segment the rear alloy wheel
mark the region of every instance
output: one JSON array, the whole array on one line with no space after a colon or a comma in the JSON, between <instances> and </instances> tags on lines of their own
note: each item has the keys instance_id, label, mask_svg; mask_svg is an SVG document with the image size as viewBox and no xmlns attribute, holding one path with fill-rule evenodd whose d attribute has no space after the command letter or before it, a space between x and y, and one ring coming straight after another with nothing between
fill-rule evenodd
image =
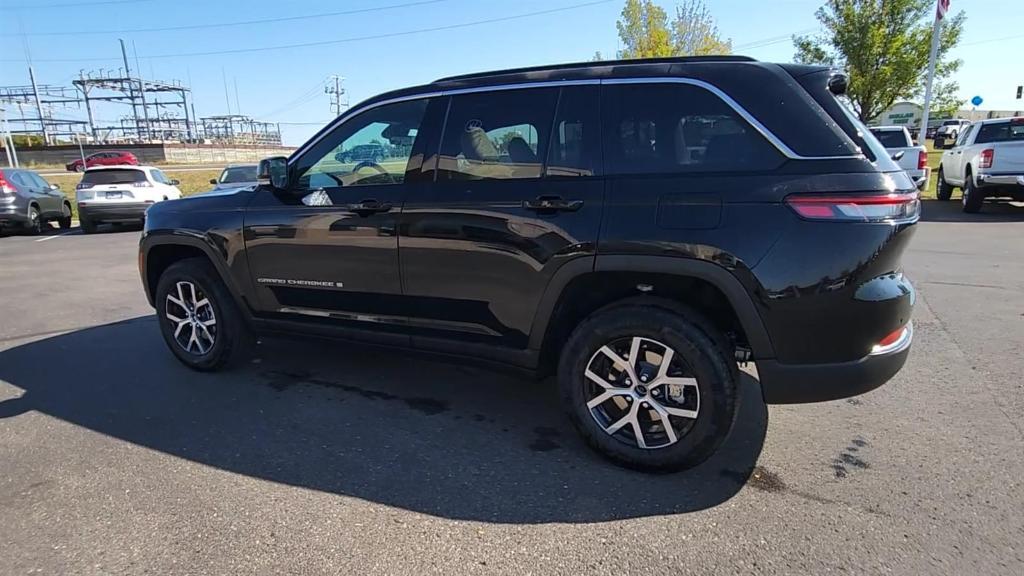
<instances>
[{"instance_id":1,"label":"rear alloy wheel","mask_svg":"<svg viewBox=\"0 0 1024 576\"><path fill-rule=\"evenodd\" d=\"M943 201L947 201L951 199L954 187L946 182L943 169L940 167L938 172L937 181L937 199Z\"/></svg>"},{"instance_id":2,"label":"rear alloy wheel","mask_svg":"<svg viewBox=\"0 0 1024 576\"><path fill-rule=\"evenodd\" d=\"M644 303L630 303L611 307L597 312L582 322L574 331L562 352L559 367L559 389L568 415L589 445L611 460L629 467L650 470L678 470L694 466L709 458L729 434L736 412L737 370L723 338L697 314L685 309L669 309Z\"/></svg>"},{"instance_id":3,"label":"rear alloy wheel","mask_svg":"<svg viewBox=\"0 0 1024 576\"><path fill-rule=\"evenodd\" d=\"M981 210L984 200L984 192L976 187L972 174L968 171L965 175L965 181L962 190L962 210L966 213L977 213Z\"/></svg>"},{"instance_id":4,"label":"rear alloy wheel","mask_svg":"<svg viewBox=\"0 0 1024 576\"><path fill-rule=\"evenodd\" d=\"M42 234L43 228L43 222L39 210L34 206L29 209L29 219L26 227L29 234L34 235Z\"/></svg>"},{"instance_id":5,"label":"rear alloy wheel","mask_svg":"<svg viewBox=\"0 0 1024 576\"><path fill-rule=\"evenodd\" d=\"M185 365L196 370L209 371L221 368L233 359L235 354L247 340L248 333L230 295L212 265L205 258L190 258L171 265L161 276L157 286L155 300L161 332L168 346L177 358Z\"/></svg>"}]
</instances>

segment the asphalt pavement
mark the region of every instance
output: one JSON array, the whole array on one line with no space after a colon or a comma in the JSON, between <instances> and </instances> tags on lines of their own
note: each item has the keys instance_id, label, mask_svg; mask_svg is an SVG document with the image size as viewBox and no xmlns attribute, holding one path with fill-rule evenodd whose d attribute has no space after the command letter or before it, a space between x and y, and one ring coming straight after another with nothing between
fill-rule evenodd
<instances>
[{"instance_id":1,"label":"asphalt pavement","mask_svg":"<svg viewBox=\"0 0 1024 576\"><path fill-rule=\"evenodd\" d=\"M617 468L588 451L560 414L551 383L407 354L326 341L263 340L251 362L228 373L198 374L181 367L164 347L136 272L137 229L0 239L0 574L747 574L1023 574L1024 565L1024 256L1024 208L996 206L966 218L955 203L928 202L904 265L919 291L914 349L904 370L885 387L856 398L820 404L764 407L754 377L744 375L738 423L722 451L694 471L653 476Z\"/></svg>"}]
</instances>

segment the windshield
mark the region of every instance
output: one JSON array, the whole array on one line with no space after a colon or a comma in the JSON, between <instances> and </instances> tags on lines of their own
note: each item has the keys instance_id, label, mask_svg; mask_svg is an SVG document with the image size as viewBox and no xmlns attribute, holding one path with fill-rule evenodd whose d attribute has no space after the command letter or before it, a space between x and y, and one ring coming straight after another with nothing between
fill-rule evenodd
<instances>
[{"instance_id":1,"label":"windshield","mask_svg":"<svg viewBox=\"0 0 1024 576\"><path fill-rule=\"evenodd\" d=\"M894 148L907 147L911 145L904 131L902 130L871 130L872 133L885 148Z\"/></svg>"},{"instance_id":2,"label":"windshield","mask_svg":"<svg viewBox=\"0 0 1024 576\"><path fill-rule=\"evenodd\" d=\"M225 169L220 176L219 183L225 184L255 182L257 179L257 166L240 166L238 167L230 167Z\"/></svg>"},{"instance_id":3,"label":"windshield","mask_svg":"<svg viewBox=\"0 0 1024 576\"><path fill-rule=\"evenodd\" d=\"M111 169L109 170L95 170L86 172L83 177L82 184L122 184L146 181L146 176L141 170L123 169Z\"/></svg>"},{"instance_id":4,"label":"windshield","mask_svg":"<svg viewBox=\"0 0 1024 576\"><path fill-rule=\"evenodd\" d=\"M1007 122L994 123L982 125L975 140L977 144L998 142L1015 141L1024 141L1024 119Z\"/></svg>"}]
</instances>

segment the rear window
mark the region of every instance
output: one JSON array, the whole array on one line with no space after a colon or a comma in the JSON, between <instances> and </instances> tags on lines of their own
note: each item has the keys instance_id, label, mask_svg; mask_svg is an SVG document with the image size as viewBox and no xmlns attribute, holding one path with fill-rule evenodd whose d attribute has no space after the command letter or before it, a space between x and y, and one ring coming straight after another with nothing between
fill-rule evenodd
<instances>
[{"instance_id":1,"label":"rear window","mask_svg":"<svg viewBox=\"0 0 1024 576\"><path fill-rule=\"evenodd\" d=\"M1010 122L1005 122L981 125L979 132L975 140L976 144L1011 141L1024 141L1024 121L1012 121Z\"/></svg>"},{"instance_id":2,"label":"rear window","mask_svg":"<svg viewBox=\"0 0 1024 576\"><path fill-rule=\"evenodd\" d=\"M257 180L257 166L245 166L243 167L231 167L224 170L220 176L219 183L224 184L252 182Z\"/></svg>"},{"instance_id":3,"label":"rear window","mask_svg":"<svg viewBox=\"0 0 1024 576\"><path fill-rule=\"evenodd\" d=\"M885 148L898 148L912 146L903 130L871 130L872 133Z\"/></svg>"},{"instance_id":4,"label":"rear window","mask_svg":"<svg viewBox=\"0 0 1024 576\"><path fill-rule=\"evenodd\" d=\"M717 96L702 88L683 84L623 84L605 88L605 157L613 174L676 173L708 171L747 172L773 169L784 161L782 155L728 105Z\"/></svg>"},{"instance_id":5,"label":"rear window","mask_svg":"<svg viewBox=\"0 0 1024 576\"><path fill-rule=\"evenodd\" d=\"M82 182L95 185L100 184L123 184L146 181L146 176L141 170L119 169L107 170L89 171L84 174Z\"/></svg>"}]
</instances>

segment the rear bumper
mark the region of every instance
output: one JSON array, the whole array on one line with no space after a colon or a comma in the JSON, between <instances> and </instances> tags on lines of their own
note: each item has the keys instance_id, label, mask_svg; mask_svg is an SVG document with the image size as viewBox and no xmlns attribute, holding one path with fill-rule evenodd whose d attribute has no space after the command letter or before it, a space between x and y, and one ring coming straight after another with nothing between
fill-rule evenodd
<instances>
[{"instance_id":1,"label":"rear bumper","mask_svg":"<svg viewBox=\"0 0 1024 576\"><path fill-rule=\"evenodd\" d=\"M757 368L765 402L771 404L805 403L827 401L855 396L876 389L891 379L903 366L909 354L913 337L913 325L908 322L904 335L896 342L882 350L876 351L860 359L849 362L821 364L782 364L772 360L757 361Z\"/></svg>"},{"instance_id":2,"label":"rear bumper","mask_svg":"<svg viewBox=\"0 0 1024 576\"><path fill-rule=\"evenodd\" d=\"M976 181L979 186L1019 186L1024 187L1024 174L977 174Z\"/></svg>"},{"instance_id":3,"label":"rear bumper","mask_svg":"<svg viewBox=\"0 0 1024 576\"><path fill-rule=\"evenodd\" d=\"M28 223L28 219L27 210L23 210L22 207L14 203L8 204L0 205L0 226L23 225Z\"/></svg>"},{"instance_id":4,"label":"rear bumper","mask_svg":"<svg viewBox=\"0 0 1024 576\"><path fill-rule=\"evenodd\" d=\"M78 211L80 216L98 222L129 221L138 221L144 219L145 211L154 203L148 202L114 203L100 203L78 203Z\"/></svg>"}]
</instances>

